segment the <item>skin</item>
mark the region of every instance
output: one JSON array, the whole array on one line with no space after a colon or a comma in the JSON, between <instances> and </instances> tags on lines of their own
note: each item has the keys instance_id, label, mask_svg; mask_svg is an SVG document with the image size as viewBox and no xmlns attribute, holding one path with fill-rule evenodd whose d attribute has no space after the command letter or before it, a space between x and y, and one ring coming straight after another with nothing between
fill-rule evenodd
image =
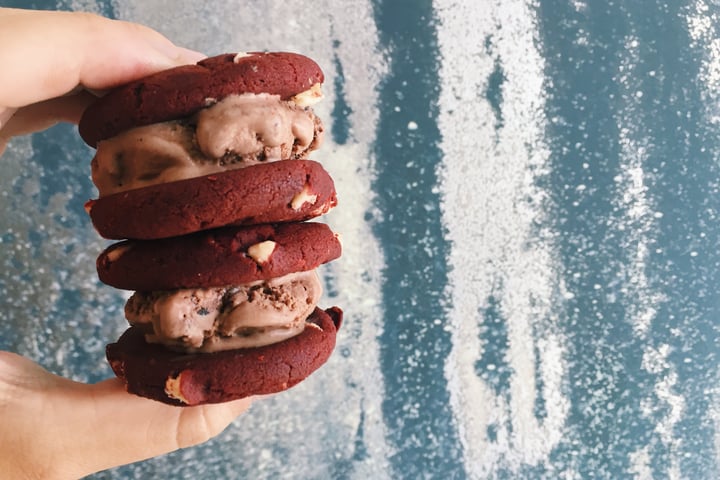
<instances>
[{"instance_id":1,"label":"skin","mask_svg":"<svg viewBox=\"0 0 720 480\"><path fill-rule=\"evenodd\" d=\"M204 442L218 434L251 405L249 399L215 405L192 407L174 407L128 394L119 380L113 378L96 384L87 385L54 375L30 360L13 353L0 351L0 468L3 478L26 479L62 479L77 478L105 469L138 461ZM43 12L0 8L0 63L7 74L0 76L0 156L7 140L14 136L40 130L62 121L75 123L96 93L160 70L197 61L202 55L176 46L157 32L141 25L111 20L85 13Z\"/></svg>"}]
</instances>

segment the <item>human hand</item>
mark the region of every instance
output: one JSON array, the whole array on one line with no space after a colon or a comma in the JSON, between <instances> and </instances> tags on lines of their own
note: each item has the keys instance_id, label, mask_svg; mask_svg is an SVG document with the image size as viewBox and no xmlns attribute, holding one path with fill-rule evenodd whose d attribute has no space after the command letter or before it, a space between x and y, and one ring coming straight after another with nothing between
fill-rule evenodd
<instances>
[{"instance_id":1,"label":"human hand","mask_svg":"<svg viewBox=\"0 0 720 480\"><path fill-rule=\"evenodd\" d=\"M51 374L33 362L16 354L0 351L0 469L3 478L21 479L25 478L64 479L77 478L111 467L130 463L201 443L220 433L230 422L249 407L250 401L246 399L221 404L192 407L175 407L127 393L119 380L115 378L91 385L79 383Z\"/></svg>"},{"instance_id":2,"label":"human hand","mask_svg":"<svg viewBox=\"0 0 720 480\"><path fill-rule=\"evenodd\" d=\"M205 56L196 52L178 47L157 32L141 25L112 20L86 13L70 12L40 11L0 8L0 64L3 73L0 77L0 155L9 137L41 130L61 121L76 123L84 110L94 97L90 92L104 90L160 70L198 61Z\"/></svg>"},{"instance_id":3,"label":"human hand","mask_svg":"<svg viewBox=\"0 0 720 480\"><path fill-rule=\"evenodd\" d=\"M3 478L76 478L104 469L141 460L206 441L220 432L251 404L248 399L222 404L193 407L174 407L126 393L121 381L113 378L93 385L82 384L51 374L31 361L13 353L0 352L0 466ZM87 14L0 9L0 63L3 73L0 77L0 154L5 142L12 136L42 129L60 121L76 122L93 97L88 91L103 90L162 69L199 60L201 55L175 46L160 34L140 25L110 20Z\"/></svg>"}]
</instances>

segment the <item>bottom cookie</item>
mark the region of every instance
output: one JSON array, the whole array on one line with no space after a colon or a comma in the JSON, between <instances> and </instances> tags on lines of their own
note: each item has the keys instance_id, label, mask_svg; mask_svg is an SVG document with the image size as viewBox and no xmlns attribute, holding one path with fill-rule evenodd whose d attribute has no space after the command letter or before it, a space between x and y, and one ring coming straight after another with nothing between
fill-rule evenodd
<instances>
[{"instance_id":1,"label":"bottom cookie","mask_svg":"<svg viewBox=\"0 0 720 480\"><path fill-rule=\"evenodd\" d=\"M108 345L106 349L107 358L116 376L124 381L128 392L173 405L186 406L225 402L250 396L276 393L290 388L303 380L327 361L335 346L336 333L342 322L342 310L336 306L324 311L318 308L308 317L306 327L301 334L279 343L257 348L222 351L214 353L187 354L171 351L160 345L146 343L143 332L138 327L131 327L114 343Z\"/></svg>"}]
</instances>

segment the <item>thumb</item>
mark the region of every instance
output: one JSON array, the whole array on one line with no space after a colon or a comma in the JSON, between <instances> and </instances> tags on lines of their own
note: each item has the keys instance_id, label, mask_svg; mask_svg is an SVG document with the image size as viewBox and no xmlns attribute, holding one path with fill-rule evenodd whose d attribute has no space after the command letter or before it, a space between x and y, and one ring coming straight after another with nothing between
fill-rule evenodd
<instances>
[{"instance_id":1,"label":"thumb","mask_svg":"<svg viewBox=\"0 0 720 480\"><path fill-rule=\"evenodd\" d=\"M161 34L149 28L138 24L108 19L94 14L75 12L37 11L0 8L0 64L4 73L0 76L0 107L20 107L66 94L79 86L100 90L119 85L160 70L183 64L193 63L203 58L201 54L176 46Z\"/></svg>"},{"instance_id":2,"label":"thumb","mask_svg":"<svg viewBox=\"0 0 720 480\"><path fill-rule=\"evenodd\" d=\"M176 407L128 394L119 380L111 379L92 385L75 382L50 373L32 361L15 354L0 351L0 458L0 471L9 478L77 478L105 469L138 461L203 442L218 434L250 406L251 398L226 403L191 407Z\"/></svg>"},{"instance_id":3,"label":"thumb","mask_svg":"<svg viewBox=\"0 0 720 480\"><path fill-rule=\"evenodd\" d=\"M77 441L85 441L83 458L77 461L78 473L84 475L117 466L131 463L202 443L221 433L234 419L249 408L252 400L248 398L224 403L186 407L173 406L127 393L121 381L115 378L92 385L79 384L79 390L75 393L80 401L75 409L75 418L67 422L79 429ZM76 450L78 444L73 444L72 451ZM106 445L113 445L113 449L107 449Z\"/></svg>"}]
</instances>

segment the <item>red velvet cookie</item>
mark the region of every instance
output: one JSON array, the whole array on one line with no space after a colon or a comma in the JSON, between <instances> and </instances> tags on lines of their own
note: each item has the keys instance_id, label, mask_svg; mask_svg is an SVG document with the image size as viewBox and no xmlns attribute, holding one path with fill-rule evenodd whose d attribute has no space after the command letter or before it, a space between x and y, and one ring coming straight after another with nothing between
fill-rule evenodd
<instances>
[{"instance_id":1,"label":"red velvet cookie","mask_svg":"<svg viewBox=\"0 0 720 480\"><path fill-rule=\"evenodd\" d=\"M188 354L173 352L159 345L145 343L143 331L133 326L123 334L117 342L107 346L106 352L108 360L115 374L124 381L129 392L169 404L185 406L225 402L250 396L275 393L288 389L303 380L327 361L335 346L336 333L342 323L342 311L336 306L325 311L318 309L308 318L306 327L302 333L285 341L262 347L200 354Z\"/></svg>"},{"instance_id":2,"label":"red velvet cookie","mask_svg":"<svg viewBox=\"0 0 720 480\"><path fill-rule=\"evenodd\" d=\"M302 55L284 52L264 53L255 52L246 54L225 54L203 60L194 65L182 66L160 72L130 83L111 92L97 101L85 111L79 123L79 133L88 145L95 147L99 141L112 137L130 128L186 117L205 107L232 94L253 93L266 93L279 95L284 101L324 81L323 72L314 61Z\"/></svg>"},{"instance_id":3,"label":"red velvet cookie","mask_svg":"<svg viewBox=\"0 0 720 480\"><path fill-rule=\"evenodd\" d=\"M263 164L259 164L227 172L150 186L111 195L87 202L86 208L96 229L103 237L113 239L154 239L170 237L228 225L249 225L253 224L302 221L324 214L336 205L337 199L333 180L319 163L309 160L285 160Z\"/></svg>"},{"instance_id":4,"label":"red velvet cookie","mask_svg":"<svg viewBox=\"0 0 720 480\"><path fill-rule=\"evenodd\" d=\"M109 285L122 289L144 291L210 287L241 284L280 277L295 272L308 271L339 257L341 253L340 241L327 225L320 223L305 222L273 225L268 224L249 227L229 227L178 237L149 241L123 241L109 247L97 258L97 269L100 280Z\"/></svg>"}]
</instances>

